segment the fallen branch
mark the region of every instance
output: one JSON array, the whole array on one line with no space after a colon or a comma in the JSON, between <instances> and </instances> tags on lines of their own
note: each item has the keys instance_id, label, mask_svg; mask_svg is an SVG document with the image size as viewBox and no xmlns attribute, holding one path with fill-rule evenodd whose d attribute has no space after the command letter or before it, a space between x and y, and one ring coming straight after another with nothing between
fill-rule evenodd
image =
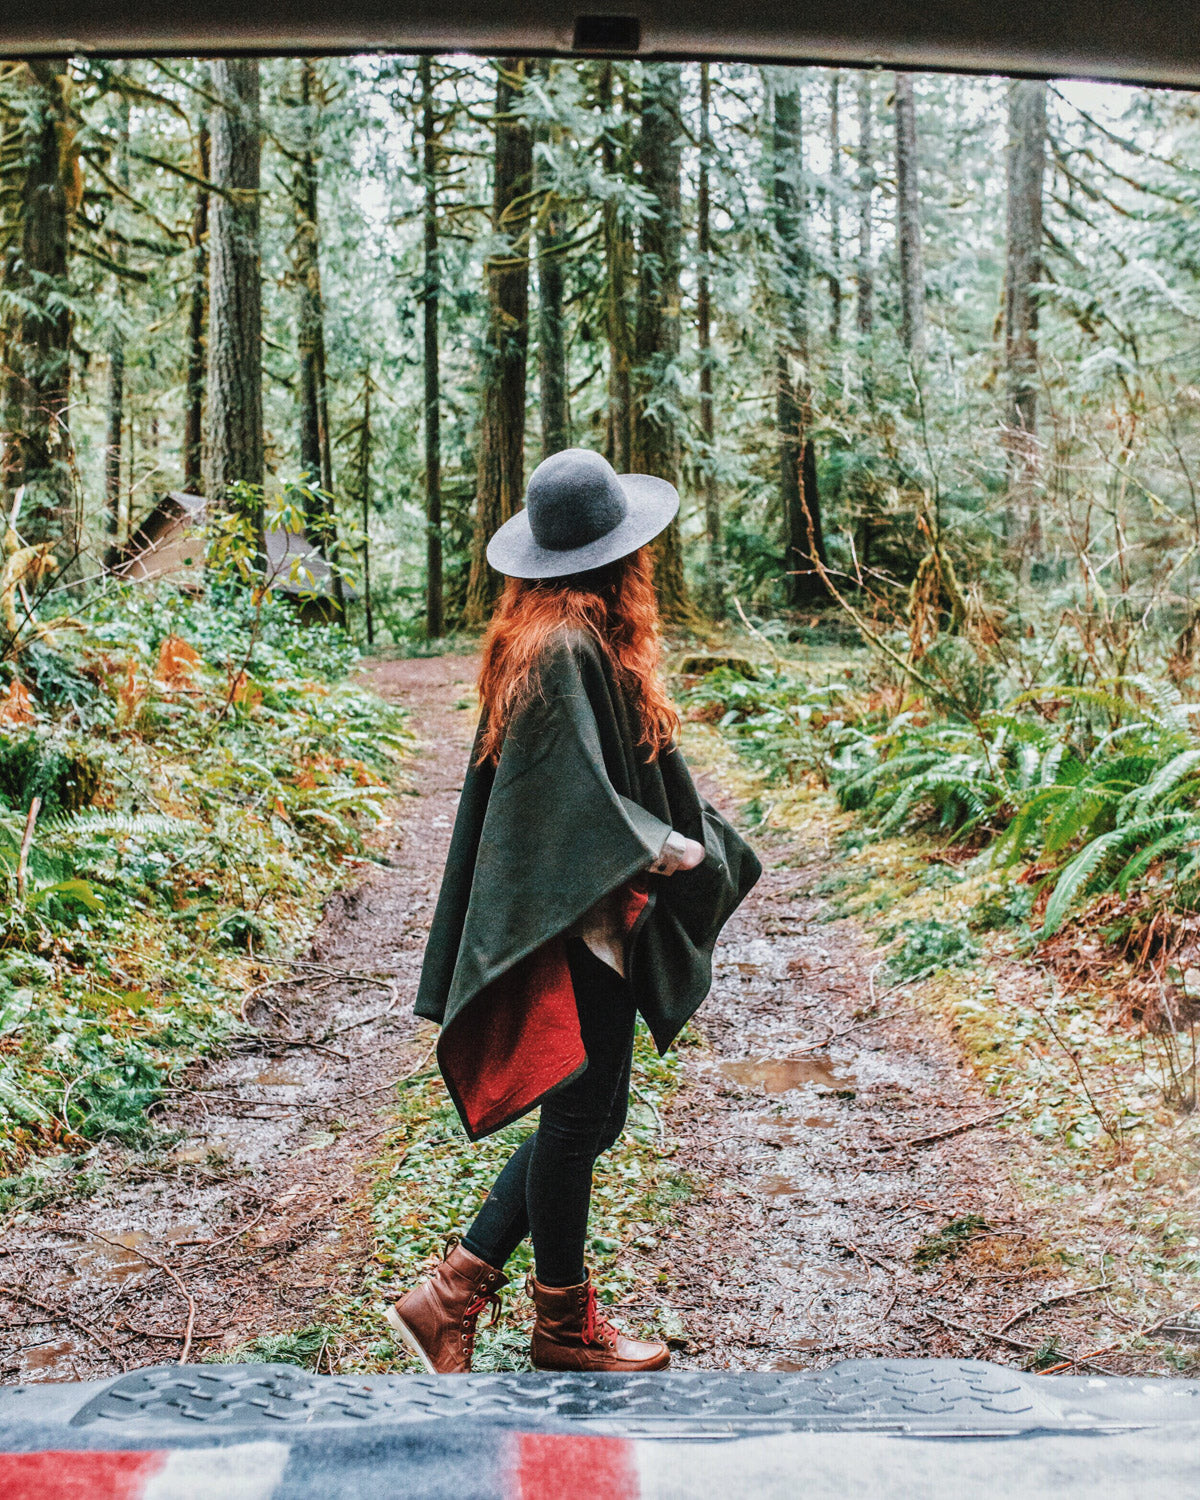
<instances>
[{"instance_id":1,"label":"fallen branch","mask_svg":"<svg viewBox=\"0 0 1200 1500\"><path fill-rule=\"evenodd\" d=\"M1123 1344L1133 1340L1150 1336L1162 1330L1165 1325L1182 1314L1176 1312L1167 1314L1127 1335L1122 1339L1100 1348L1095 1349L1084 1355L1067 1359L1039 1372L1043 1374L1053 1374L1084 1365L1103 1356L1120 1351ZM1184 1313L1200 1310L1200 1301L1183 1310Z\"/></svg>"},{"instance_id":2,"label":"fallen branch","mask_svg":"<svg viewBox=\"0 0 1200 1500\"><path fill-rule=\"evenodd\" d=\"M929 1134L904 1139L872 1148L879 1153L909 1147L927 1145L942 1141L995 1121L1005 1115L1013 1112L1013 1106L1006 1106L987 1115Z\"/></svg>"},{"instance_id":3,"label":"fallen branch","mask_svg":"<svg viewBox=\"0 0 1200 1500\"><path fill-rule=\"evenodd\" d=\"M1048 1307L1108 1289L1113 1284L1107 1280L1096 1285L1062 1293L1045 1298L1033 1303L1014 1314L995 1331L999 1334L1003 1334L1017 1323L1029 1316Z\"/></svg>"},{"instance_id":4,"label":"fallen branch","mask_svg":"<svg viewBox=\"0 0 1200 1500\"><path fill-rule=\"evenodd\" d=\"M123 1373L128 1370L127 1362L116 1348L101 1334L85 1322L66 1312L52 1308L23 1290L5 1285L0 1285L0 1294L9 1296L44 1313L48 1321L65 1324L101 1346L120 1366Z\"/></svg>"},{"instance_id":5,"label":"fallen branch","mask_svg":"<svg viewBox=\"0 0 1200 1500\"><path fill-rule=\"evenodd\" d=\"M188 1314L182 1338L183 1346L178 1362L181 1366L187 1362L193 1340L196 1312L195 1300L176 1271L165 1262L134 1246L128 1246L117 1240L113 1240L93 1229L79 1229L69 1226L55 1226L57 1232L65 1233L85 1238L89 1237L97 1239L115 1249L129 1251L170 1278L187 1302Z\"/></svg>"}]
</instances>

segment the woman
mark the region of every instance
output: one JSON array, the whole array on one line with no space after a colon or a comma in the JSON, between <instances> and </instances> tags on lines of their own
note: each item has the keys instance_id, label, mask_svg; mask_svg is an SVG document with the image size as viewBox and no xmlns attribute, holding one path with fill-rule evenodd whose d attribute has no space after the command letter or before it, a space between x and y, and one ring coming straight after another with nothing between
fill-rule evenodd
<instances>
[{"instance_id":1,"label":"woman","mask_svg":"<svg viewBox=\"0 0 1200 1500\"><path fill-rule=\"evenodd\" d=\"M534 1247L532 1363L542 1370L637 1371L666 1368L666 1345L630 1340L599 1315L584 1259L593 1166L618 1137L626 1119L635 1018L640 1010L661 1052L669 1046L710 988L712 951L719 930L761 873L754 854L718 813L699 797L674 741L679 722L658 675L658 625L648 544L675 516L679 499L669 483L647 476L617 476L601 455L570 449L542 462L529 481L525 507L491 538L487 560L510 578L484 643L480 685L482 715L426 952L415 1010L442 1024L437 1059L469 1138L479 1140L540 1105L539 1125L510 1158L466 1234L427 1280L388 1309L389 1323L431 1372L469 1371L478 1315L506 1283L503 1265L528 1234Z\"/></svg>"}]
</instances>

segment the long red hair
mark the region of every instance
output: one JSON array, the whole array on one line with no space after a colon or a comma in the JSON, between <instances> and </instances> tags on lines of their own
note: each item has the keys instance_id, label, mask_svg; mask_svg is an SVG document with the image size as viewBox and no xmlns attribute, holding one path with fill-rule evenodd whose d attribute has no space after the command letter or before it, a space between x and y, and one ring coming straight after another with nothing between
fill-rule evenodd
<instances>
[{"instance_id":1,"label":"long red hair","mask_svg":"<svg viewBox=\"0 0 1200 1500\"><path fill-rule=\"evenodd\" d=\"M565 630L590 633L608 658L640 721L640 741L653 759L673 742L681 721L660 677L660 632L651 553L645 547L603 568L559 579L539 580L509 579L485 635L478 686L484 717L477 762L498 761L507 726L538 692L537 669L549 644Z\"/></svg>"}]
</instances>

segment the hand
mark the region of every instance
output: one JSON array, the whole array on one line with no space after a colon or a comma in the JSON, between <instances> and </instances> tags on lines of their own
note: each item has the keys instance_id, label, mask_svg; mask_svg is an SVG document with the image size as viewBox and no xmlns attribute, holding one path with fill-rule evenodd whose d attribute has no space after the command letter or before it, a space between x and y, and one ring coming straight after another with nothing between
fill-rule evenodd
<instances>
[{"instance_id":1,"label":"hand","mask_svg":"<svg viewBox=\"0 0 1200 1500\"><path fill-rule=\"evenodd\" d=\"M685 838L685 851L676 867L677 870L692 870L701 864L705 857L706 851L704 845L692 838Z\"/></svg>"}]
</instances>

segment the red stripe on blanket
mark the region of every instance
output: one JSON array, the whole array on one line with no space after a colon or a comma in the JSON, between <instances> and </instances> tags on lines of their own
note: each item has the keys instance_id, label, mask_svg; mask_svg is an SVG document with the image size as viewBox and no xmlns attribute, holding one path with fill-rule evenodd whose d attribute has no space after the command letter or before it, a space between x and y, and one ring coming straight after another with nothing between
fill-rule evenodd
<instances>
[{"instance_id":1,"label":"red stripe on blanket","mask_svg":"<svg viewBox=\"0 0 1200 1500\"><path fill-rule=\"evenodd\" d=\"M517 1439L517 1450L510 1491L511 1500L563 1500L567 1497L585 1497L589 1500L636 1500L640 1492L633 1443L619 1438L562 1434L520 1434Z\"/></svg>"},{"instance_id":2,"label":"red stripe on blanket","mask_svg":"<svg viewBox=\"0 0 1200 1500\"><path fill-rule=\"evenodd\" d=\"M47 1451L25 1454L0 1454L0 1495L6 1500L140 1500L147 1482L165 1466L169 1455L164 1451Z\"/></svg>"}]
</instances>

